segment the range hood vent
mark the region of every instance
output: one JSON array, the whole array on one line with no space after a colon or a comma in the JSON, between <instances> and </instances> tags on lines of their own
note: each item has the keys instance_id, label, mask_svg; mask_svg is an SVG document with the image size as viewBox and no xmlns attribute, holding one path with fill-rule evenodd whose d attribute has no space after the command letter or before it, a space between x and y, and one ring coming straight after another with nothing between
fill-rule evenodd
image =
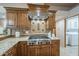
<instances>
[{"instance_id":1,"label":"range hood vent","mask_svg":"<svg viewBox=\"0 0 79 59\"><path fill-rule=\"evenodd\" d=\"M47 19L48 17L48 10L49 6L47 5L40 5L28 4L29 8L28 16L32 19Z\"/></svg>"}]
</instances>

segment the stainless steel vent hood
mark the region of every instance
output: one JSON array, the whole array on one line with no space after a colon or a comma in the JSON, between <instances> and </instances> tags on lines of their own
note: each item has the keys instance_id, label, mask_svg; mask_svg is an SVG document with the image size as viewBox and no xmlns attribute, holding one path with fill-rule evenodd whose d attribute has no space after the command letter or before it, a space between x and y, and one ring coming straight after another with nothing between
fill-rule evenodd
<instances>
[{"instance_id":1,"label":"stainless steel vent hood","mask_svg":"<svg viewBox=\"0 0 79 59\"><path fill-rule=\"evenodd\" d=\"M39 5L29 4L28 7L29 5L29 9L28 16L32 19L44 19L48 18L49 12L48 14L48 10L49 6L45 5Z\"/></svg>"}]
</instances>

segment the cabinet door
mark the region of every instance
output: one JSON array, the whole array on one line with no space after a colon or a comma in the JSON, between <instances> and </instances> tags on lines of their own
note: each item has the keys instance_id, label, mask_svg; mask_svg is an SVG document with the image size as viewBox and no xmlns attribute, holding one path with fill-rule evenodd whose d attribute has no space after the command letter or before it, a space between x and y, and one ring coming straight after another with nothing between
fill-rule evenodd
<instances>
[{"instance_id":1,"label":"cabinet door","mask_svg":"<svg viewBox=\"0 0 79 59\"><path fill-rule=\"evenodd\" d=\"M20 56L21 56L21 49L20 42L18 42L17 47L17 55Z\"/></svg>"},{"instance_id":2,"label":"cabinet door","mask_svg":"<svg viewBox=\"0 0 79 59\"><path fill-rule=\"evenodd\" d=\"M25 41L26 42L22 41L18 43L18 49L17 47L18 51L18 56L27 56L27 42Z\"/></svg>"},{"instance_id":3,"label":"cabinet door","mask_svg":"<svg viewBox=\"0 0 79 59\"><path fill-rule=\"evenodd\" d=\"M27 56L27 49L26 44L21 44L21 56Z\"/></svg>"},{"instance_id":4,"label":"cabinet door","mask_svg":"<svg viewBox=\"0 0 79 59\"><path fill-rule=\"evenodd\" d=\"M40 46L36 46L32 45L31 47L29 44L28 49L28 56L38 56L39 54L39 50L38 52L39 48L38 47Z\"/></svg>"},{"instance_id":5,"label":"cabinet door","mask_svg":"<svg viewBox=\"0 0 79 59\"><path fill-rule=\"evenodd\" d=\"M7 25L13 27L11 26L15 26L22 29L23 28L29 28L30 26L30 21L28 20L27 11L25 10L7 10L7 23L8 21Z\"/></svg>"},{"instance_id":6,"label":"cabinet door","mask_svg":"<svg viewBox=\"0 0 79 59\"><path fill-rule=\"evenodd\" d=\"M28 20L27 13L23 11L19 11L18 14L18 27L21 28L29 28L30 25L30 21Z\"/></svg>"},{"instance_id":7,"label":"cabinet door","mask_svg":"<svg viewBox=\"0 0 79 59\"><path fill-rule=\"evenodd\" d=\"M48 21L48 25L50 30L55 34L56 34L55 28L56 30L56 26L55 23L56 25L55 18L55 13L53 13L53 14L49 16ZM52 22L52 20L53 20L53 21Z\"/></svg>"},{"instance_id":8,"label":"cabinet door","mask_svg":"<svg viewBox=\"0 0 79 59\"><path fill-rule=\"evenodd\" d=\"M15 12L8 12L7 15L7 23L8 21L7 25L10 26L17 26L17 13Z\"/></svg>"},{"instance_id":9,"label":"cabinet door","mask_svg":"<svg viewBox=\"0 0 79 59\"><path fill-rule=\"evenodd\" d=\"M51 46L51 55L54 56L59 56L60 54L60 41L58 40L59 41L56 40L51 42L52 43Z\"/></svg>"},{"instance_id":10,"label":"cabinet door","mask_svg":"<svg viewBox=\"0 0 79 59\"><path fill-rule=\"evenodd\" d=\"M40 56L50 56L51 55L50 50L51 52L50 47L50 45L41 45L40 50Z\"/></svg>"},{"instance_id":11,"label":"cabinet door","mask_svg":"<svg viewBox=\"0 0 79 59\"><path fill-rule=\"evenodd\" d=\"M12 49L11 54L13 54L13 56L17 56L17 45L15 45Z\"/></svg>"},{"instance_id":12,"label":"cabinet door","mask_svg":"<svg viewBox=\"0 0 79 59\"><path fill-rule=\"evenodd\" d=\"M54 56L59 56L59 47L57 46L52 46L51 49L51 55Z\"/></svg>"}]
</instances>

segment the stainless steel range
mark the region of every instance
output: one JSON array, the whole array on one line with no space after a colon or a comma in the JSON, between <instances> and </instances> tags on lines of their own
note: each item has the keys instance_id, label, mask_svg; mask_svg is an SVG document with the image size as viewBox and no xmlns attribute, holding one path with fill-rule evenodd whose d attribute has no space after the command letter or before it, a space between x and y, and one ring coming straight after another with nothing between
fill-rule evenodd
<instances>
[{"instance_id":1,"label":"stainless steel range","mask_svg":"<svg viewBox=\"0 0 79 59\"><path fill-rule=\"evenodd\" d=\"M30 45L43 44L50 44L51 43L51 39L45 35L31 35L28 40L27 44Z\"/></svg>"}]
</instances>

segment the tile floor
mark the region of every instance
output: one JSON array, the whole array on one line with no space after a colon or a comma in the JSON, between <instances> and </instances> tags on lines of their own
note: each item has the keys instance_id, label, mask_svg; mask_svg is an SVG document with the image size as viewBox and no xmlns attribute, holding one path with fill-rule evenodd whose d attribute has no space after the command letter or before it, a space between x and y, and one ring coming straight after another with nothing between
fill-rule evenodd
<instances>
[{"instance_id":1,"label":"tile floor","mask_svg":"<svg viewBox=\"0 0 79 59\"><path fill-rule=\"evenodd\" d=\"M78 56L78 46L67 46L66 48L64 47L60 47L60 56Z\"/></svg>"}]
</instances>

